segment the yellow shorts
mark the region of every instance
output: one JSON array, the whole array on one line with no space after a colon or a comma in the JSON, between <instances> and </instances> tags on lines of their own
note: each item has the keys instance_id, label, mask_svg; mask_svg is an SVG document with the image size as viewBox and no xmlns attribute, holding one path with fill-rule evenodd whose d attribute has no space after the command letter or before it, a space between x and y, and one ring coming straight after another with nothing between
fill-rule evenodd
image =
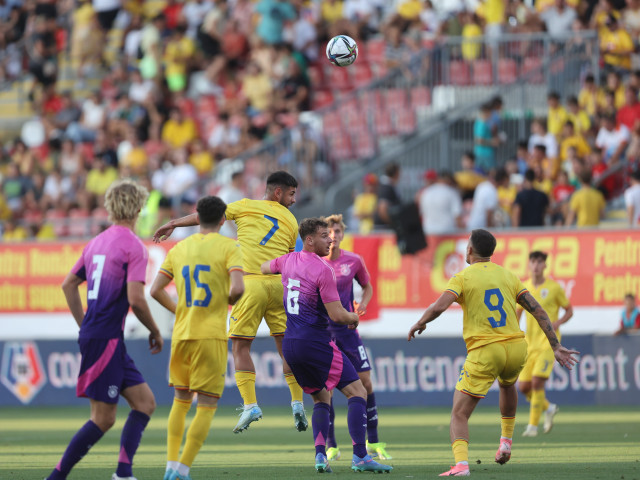
<instances>
[{"instance_id":1,"label":"yellow shorts","mask_svg":"<svg viewBox=\"0 0 640 480\"><path fill-rule=\"evenodd\" d=\"M191 391L218 398L222 395L225 384L225 375L227 367L228 340L216 339L204 339L200 340L180 340L172 341L169 374L169 385L177 389Z\"/></svg>"},{"instance_id":2,"label":"yellow shorts","mask_svg":"<svg viewBox=\"0 0 640 480\"><path fill-rule=\"evenodd\" d=\"M283 287L280 275L244 275L245 292L238 302L232 307L229 330L229 338L242 338L253 339L263 318L267 321L271 336L283 336L286 329L286 315L283 302Z\"/></svg>"},{"instance_id":3,"label":"yellow shorts","mask_svg":"<svg viewBox=\"0 0 640 480\"><path fill-rule=\"evenodd\" d=\"M492 343L472 350L468 354L460 374L456 389L473 397L484 398L489 389L497 378L502 385L511 385L515 383L525 364L527 353L527 343L523 338L509 341Z\"/></svg>"},{"instance_id":4,"label":"yellow shorts","mask_svg":"<svg viewBox=\"0 0 640 480\"><path fill-rule=\"evenodd\" d=\"M553 369L555 361L555 357L551 348L545 348L547 349L529 351L527 361L520 375L519 380L527 382L531 381L533 377L538 377L548 379Z\"/></svg>"}]
</instances>

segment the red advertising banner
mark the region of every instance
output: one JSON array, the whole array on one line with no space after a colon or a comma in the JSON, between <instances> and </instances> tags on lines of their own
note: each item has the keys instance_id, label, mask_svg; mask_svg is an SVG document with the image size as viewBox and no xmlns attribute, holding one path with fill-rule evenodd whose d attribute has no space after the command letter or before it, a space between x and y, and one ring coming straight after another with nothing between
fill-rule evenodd
<instances>
[{"instance_id":1,"label":"red advertising banner","mask_svg":"<svg viewBox=\"0 0 640 480\"><path fill-rule=\"evenodd\" d=\"M511 270L523 279L527 277L528 253L533 250L543 250L549 254L547 273L563 285L574 306L620 306L625 293L632 293L640 297L640 235L632 231L546 232L537 232L497 234L498 244L493 260ZM363 320L378 317L379 308L424 309L441 293L450 277L465 267L466 235L429 238L429 248L417 255L403 257L398 253L393 235L347 236L341 246L363 256L373 280L375 295ZM0 244L0 313L20 312L27 313L68 311L60 286L64 278L81 253L84 243L25 244ZM172 243L148 244L150 256L146 282L150 284Z\"/></svg>"}]
</instances>

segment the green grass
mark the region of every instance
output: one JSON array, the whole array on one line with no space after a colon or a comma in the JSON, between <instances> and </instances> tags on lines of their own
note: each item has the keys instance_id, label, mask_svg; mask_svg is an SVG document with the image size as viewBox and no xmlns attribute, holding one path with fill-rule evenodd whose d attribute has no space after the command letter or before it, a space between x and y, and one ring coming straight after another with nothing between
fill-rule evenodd
<instances>
[{"instance_id":1,"label":"green grass","mask_svg":"<svg viewBox=\"0 0 640 480\"><path fill-rule=\"evenodd\" d=\"M517 423L512 459L504 467L493 462L499 435L499 414L495 407L478 408L470 420L470 459L472 476L477 478L518 480L531 479L609 479L640 480L640 409L627 407L562 407L552 433L534 438L519 437L526 422L527 408L523 404ZM252 425L247 432L237 435L231 432L237 418L230 406L223 406L216 416L208 440L196 460L192 473L195 480L246 478L304 479L318 477L313 467L314 450L311 432L299 433L294 430L289 411L283 408L264 408L264 419ZM58 461L70 438L88 417L88 408L0 408L0 480L43 479ZM398 478L435 478L453 462L448 435L449 409L426 408L381 408L380 439L388 443L388 450L395 458L389 462L395 468L391 475ZM164 474L167 408L159 408L146 431L140 448L135 458L134 473L139 480L161 479ZM121 407L116 425L71 472L70 479L109 480L115 469L120 433L127 411ZM336 476L350 476L350 443L346 427L346 410L337 411L337 431L344 458L332 464Z\"/></svg>"}]
</instances>

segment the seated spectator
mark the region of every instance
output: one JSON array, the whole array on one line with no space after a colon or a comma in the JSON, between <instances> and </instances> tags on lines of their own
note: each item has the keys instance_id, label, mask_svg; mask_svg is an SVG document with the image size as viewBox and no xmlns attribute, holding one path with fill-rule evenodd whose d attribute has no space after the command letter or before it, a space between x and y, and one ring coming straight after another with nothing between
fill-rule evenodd
<instances>
[{"instance_id":1,"label":"seated spectator","mask_svg":"<svg viewBox=\"0 0 640 480\"><path fill-rule=\"evenodd\" d=\"M418 201L418 206L422 221L422 227L425 234L435 235L453 232L462 227L462 201L459 191L452 186L454 182L452 174L446 170L436 175L436 182L423 190L420 195Z\"/></svg>"},{"instance_id":2,"label":"seated spectator","mask_svg":"<svg viewBox=\"0 0 640 480\"><path fill-rule=\"evenodd\" d=\"M215 163L215 161L211 153L205 147L205 143L199 138L197 138L191 143L190 148L189 163L195 168L199 176L200 177L204 177L212 173Z\"/></svg>"},{"instance_id":3,"label":"seated spectator","mask_svg":"<svg viewBox=\"0 0 640 480\"><path fill-rule=\"evenodd\" d=\"M557 40L561 40L567 37L567 33L571 31L574 21L577 17L576 10L572 7L568 6L566 0L555 0L554 6L551 7L542 12L540 16L544 23L547 31L551 37ZM550 127L549 131L553 131Z\"/></svg>"},{"instance_id":4,"label":"seated spectator","mask_svg":"<svg viewBox=\"0 0 640 480\"><path fill-rule=\"evenodd\" d=\"M565 162L568 158L568 149L573 147L576 151L576 154L580 157L585 157L592 151L582 135L576 133L573 121L567 121L563 127L561 144L560 145L560 161Z\"/></svg>"},{"instance_id":5,"label":"seated spectator","mask_svg":"<svg viewBox=\"0 0 640 480\"><path fill-rule=\"evenodd\" d=\"M72 93L69 91L64 92L60 98L60 106L54 114L46 115L43 119L43 123L49 137L59 137L63 135L68 127L79 120L82 114L80 109L73 100Z\"/></svg>"},{"instance_id":6,"label":"seated spectator","mask_svg":"<svg viewBox=\"0 0 640 480\"><path fill-rule=\"evenodd\" d=\"M482 50L482 43L481 39L483 32L479 19L475 13L469 12L462 12L460 14L463 25L461 36L468 41L463 41L461 48L462 56L464 60L471 61L475 60L479 58Z\"/></svg>"},{"instance_id":7,"label":"seated spectator","mask_svg":"<svg viewBox=\"0 0 640 480\"><path fill-rule=\"evenodd\" d=\"M249 115L254 115L257 113L265 111L271 106L273 89L270 78L261 68L257 62L253 61L248 64L248 66L242 81L242 92L248 103L249 111Z\"/></svg>"},{"instance_id":8,"label":"seated spectator","mask_svg":"<svg viewBox=\"0 0 640 480\"><path fill-rule=\"evenodd\" d=\"M75 143L71 139L67 138L62 141L60 154L58 160L58 164L62 174L64 176L72 175L80 172L83 168L83 159L81 154Z\"/></svg>"},{"instance_id":9,"label":"seated spectator","mask_svg":"<svg viewBox=\"0 0 640 480\"><path fill-rule=\"evenodd\" d=\"M549 208L549 199L546 194L534 188L533 183L535 179L535 173L532 169L528 169L525 173L521 191L517 194L512 208L511 219L513 227L540 227L545 225L545 217Z\"/></svg>"},{"instance_id":10,"label":"seated spectator","mask_svg":"<svg viewBox=\"0 0 640 480\"><path fill-rule=\"evenodd\" d=\"M575 190L575 187L569 183L569 177L567 171L561 170L558 174L552 191L551 214L551 224L555 226L560 226L564 225L568 210L568 202L572 194Z\"/></svg>"},{"instance_id":11,"label":"seated spectator","mask_svg":"<svg viewBox=\"0 0 640 480\"><path fill-rule=\"evenodd\" d=\"M295 61L290 61L286 75L280 83L275 91L275 106L278 111L298 112L311 110L310 101L310 83L308 77L303 73L299 64Z\"/></svg>"},{"instance_id":12,"label":"seated spectator","mask_svg":"<svg viewBox=\"0 0 640 480\"><path fill-rule=\"evenodd\" d=\"M105 106L101 101L99 92L93 92L82 104L80 119L69 124L66 130L66 135L76 143L89 142L95 141L98 130L102 129L106 123L106 110Z\"/></svg>"},{"instance_id":13,"label":"seated spectator","mask_svg":"<svg viewBox=\"0 0 640 480\"><path fill-rule=\"evenodd\" d=\"M118 179L118 173L116 169L107 165L105 161L102 158L98 157L93 160L93 167L88 171L86 182L86 191L90 196L92 205L103 205L103 201L104 195L111 184Z\"/></svg>"},{"instance_id":14,"label":"seated spectator","mask_svg":"<svg viewBox=\"0 0 640 480\"><path fill-rule=\"evenodd\" d=\"M29 178L20 173L18 165L14 163L10 163L7 167L6 173L3 178L1 184L2 193L10 210L13 212L18 212L22 210L24 206L23 200L30 186Z\"/></svg>"},{"instance_id":15,"label":"seated spectator","mask_svg":"<svg viewBox=\"0 0 640 480\"><path fill-rule=\"evenodd\" d=\"M618 20L615 15L609 14L605 23L605 28L599 30L600 51L604 62L605 69L615 71L621 73L628 73L631 69L631 56L634 51L634 46L633 41L628 32L621 27Z\"/></svg>"},{"instance_id":16,"label":"seated spectator","mask_svg":"<svg viewBox=\"0 0 640 480\"><path fill-rule=\"evenodd\" d=\"M637 332L640 328L640 310L637 308L636 303L635 294L629 293L624 296L624 308L621 314L621 320L619 329L614 332L614 336L616 336L630 332Z\"/></svg>"},{"instance_id":17,"label":"seated spectator","mask_svg":"<svg viewBox=\"0 0 640 480\"><path fill-rule=\"evenodd\" d=\"M461 170L455 173L454 176L455 181L462 194L462 199L465 200L473 198L473 194L477 186L486 180L486 178L480 170L475 167L475 155L470 151L464 153L461 158Z\"/></svg>"},{"instance_id":18,"label":"seated spectator","mask_svg":"<svg viewBox=\"0 0 640 480\"><path fill-rule=\"evenodd\" d=\"M180 108L172 107L169 113L169 119L167 120L162 128L161 139L173 148L185 147L197 137L197 130L194 120L190 118L185 118Z\"/></svg>"},{"instance_id":19,"label":"seated spectator","mask_svg":"<svg viewBox=\"0 0 640 480\"><path fill-rule=\"evenodd\" d=\"M583 136L587 134L591 126L591 121L587 112L580 107L577 97L573 95L567 98L567 110L569 119L573 124L576 133Z\"/></svg>"},{"instance_id":20,"label":"seated spectator","mask_svg":"<svg viewBox=\"0 0 640 480\"><path fill-rule=\"evenodd\" d=\"M231 149L240 142L241 133L239 128L231 123L230 115L226 112L223 112L219 115L218 122L208 138L208 144L215 153L219 153L224 158Z\"/></svg>"},{"instance_id":21,"label":"seated spectator","mask_svg":"<svg viewBox=\"0 0 640 480\"><path fill-rule=\"evenodd\" d=\"M516 161L518 173L523 176L528 167L529 154L528 143L527 141L519 141L516 151Z\"/></svg>"},{"instance_id":22,"label":"seated spectator","mask_svg":"<svg viewBox=\"0 0 640 480\"><path fill-rule=\"evenodd\" d=\"M616 122L615 117L608 115L601 116L601 126L596 138L595 145L603 151L605 161L609 166L614 165L624 158L624 154L627 146L630 140L630 130L623 124L616 126Z\"/></svg>"},{"instance_id":23,"label":"seated spectator","mask_svg":"<svg viewBox=\"0 0 640 480\"><path fill-rule=\"evenodd\" d=\"M533 154L535 145L545 145L545 154L551 158L556 158L558 154L558 145L556 137L554 135L547 131L546 123L544 119L535 119L531 125L531 135L528 141L528 146L529 154Z\"/></svg>"},{"instance_id":24,"label":"seated spectator","mask_svg":"<svg viewBox=\"0 0 640 480\"><path fill-rule=\"evenodd\" d=\"M136 69L131 72L130 77L130 84L128 92L128 96L132 102L142 105L146 104L151 101L153 101L156 87L154 81L149 79L143 79L140 71Z\"/></svg>"},{"instance_id":25,"label":"seated spectator","mask_svg":"<svg viewBox=\"0 0 640 480\"><path fill-rule=\"evenodd\" d=\"M396 68L402 66L409 58L410 54L409 50L402 37L400 28L396 25L390 25L387 29L385 37L386 38L385 57L385 63L387 68L390 69Z\"/></svg>"},{"instance_id":26,"label":"seated spectator","mask_svg":"<svg viewBox=\"0 0 640 480\"><path fill-rule=\"evenodd\" d=\"M627 211L629 226L632 227L636 227L640 226L640 170L637 169L633 171L630 177L630 186L625 190L624 195L625 203Z\"/></svg>"},{"instance_id":27,"label":"seated spectator","mask_svg":"<svg viewBox=\"0 0 640 480\"><path fill-rule=\"evenodd\" d=\"M303 5L299 3L295 6L297 14L297 17L288 30L286 35L288 40L292 45L294 50L303 54L307 62L312 63L318 61L318 34L315 26L309 18L303 14Z\"/></svg>"},{"instance_id":28,"label":"seated spectator","mask_svg":"<svg viewBox=\"0 0 640 480\"><path fill-rule=\"evenodd\" d=\"M636 130L640 125L640 102L638 99L638 91L635 87L629 86L625 90L625 104L618 110L616 118L617 125L625 125L629 131Z\"/></svg>"},{"instance_id":29,"label":"seated spectator","mask_svg":"<svg viewBox=\"0 0 640 480\"><path fill-rule=\"evenodd\" d=\"M364 191L355 196L354 203L353 214L359 221L358 233L365 235L369 233L373 230L375 213L377 204L377 198L378 178L374 173L368 173L363 180Z\"/></svg>"},{"instance_id":30,"label":"seated spectator","mask_svg":"<svg viewBox=\"0 0 640 480\"><path fill-rule=\"evenodd\" d=\"M548 108L547 123L547 131L551 134L558 138L561 132L563 126L569 118L568 113L560 103L560 95L556 92L552 92L548 94L547 101Z\"/></svg>"},{"instance_id":31,"label":"seated spectator","mask_svg":"<svg viewBox=\"0 0 640 480\"><path fill-rule=\"evenodd\" d=\"M18 242L26 240L30 236L27 230L18 224L18 222L12 218L4 222L4 226L3 230L2 237L3 242Z\"/></svg>"},{"instance_id":32,"label":"seated spectator","mask_svg":"<svg viewBox=\"0 0 640 480\"><path fill-rule=\"evenodd\" d=\"M188 72L193 63L196 51L194 41L186 35L186 25L180 24L173 30L172 35L167 44L164 53L165 75L168 87L171 92L180 92L184 91L187 85Z\"/></svg>"},{"instance_id":33,"label":"seated spectator","mask_svg":"<svg viewBox=\"0 0 640 480\"><path fill-rule=\"evenodd\" d=\"M578 95L578 101L580 108L584 110L592 119L595 119L598 107L598 99L601 94L600 90L596 84L594 76L592 74L588 74L585 78L584 85Z\"/></svg>"},{"instance_id":34,"label":"seated spectator","mask_svg":"<svg viewBox=\"0 0 640 480\"><path fill-rule=\"evenodd\" d=\"M599 35L601 34L606 27L607 22L610 16L612 16L616 19L620 19L621 15L619 10L619 3L617 7L615 0L600 0L596 5L590 20L590 28L597 31Z\"/></svg>"},{"instance_id":35,"label":"seated spectator","mask_svg":"<svg viewBox=\"0 0 640 480\"><path fill-rule=\"evenodd\" d=\"M614 98L613 107L615 109L614 113L625 104L625 88L622 82L620 74L616 71L607 72L605 89L600 91L599 100L599 106L600 110L605 109L608 111L611 107L610 102L606 97L607 93L609 92L613 93Z\"/></svg>"},{"instance_id":36,"label":"seated spectator","mask_svg":"<svg viewBox=\"0 0 640 480\"><path fill-rule=\"evenodd\" d=\"M228 22L223 34L221 42L222 53L226 60L228 68L237 68L243 66L249 51L249 43L246 35L240 30L240 23L236 20L232 20ZM316 50L316 57L317 55L317 48Z\"/></svg>"},{"instance_id":37,"label":"seated spectator","mask_svg":"<svg viewBox=\"0 0 640 480\"><path fill-rule=\"evenodd\" d=\"M591 186L592 174L588 171L584 171L580 177L580 189L572 194L569 204L569 212L566 219L566 226L572 226L576 222L576 227L598 226L602 217L603 217L606 204L605 198L601 192Z\"/></svg>"}]
</instances>

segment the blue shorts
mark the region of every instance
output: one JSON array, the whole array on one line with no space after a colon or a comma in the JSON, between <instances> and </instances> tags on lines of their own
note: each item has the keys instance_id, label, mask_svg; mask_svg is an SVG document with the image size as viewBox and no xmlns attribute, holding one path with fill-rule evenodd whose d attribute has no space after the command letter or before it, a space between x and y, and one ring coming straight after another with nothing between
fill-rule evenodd
<instances>
[{"instance_id":1,"label":"blue shorts","mask_svg":"<svg viewBox=\"0 0 640 480\"><path fill-rule=\"evenodd\" d=\"M313 394L325 389L329 391L335 388L341 389L360 379L349 359L341 352L333 341L329 342L314 341L299 339L286 339L286 333L283 342L283 354L297 381L305 393Z\"/></svg>"},{"instance_id":2,"label":"blue shorts","mask_svg":"<svg viewBox=\"0 0 640 480\"><path fill-rule=\"evenodd\" d=\"M95 400L113 404L117 403L121 392L129 387L144 383L144 379L132 360L127 353L123 340L119 338L112 339L78 339L81 355L81 363L76 390L77 397L87 397Z\"/></svg>"},{"instance_id":3,"label":"blue shorts","mask_svg":"<svg viewBox=\"0 0 640 480\"><path fill-rule=\"evenodd\" d=\"M341 351L345 354L352 364L357 372L371 371L371 366L366 351L357 330L349 330L348 333L333 337L333 340Z\"/></svg>"}]
</instances>

